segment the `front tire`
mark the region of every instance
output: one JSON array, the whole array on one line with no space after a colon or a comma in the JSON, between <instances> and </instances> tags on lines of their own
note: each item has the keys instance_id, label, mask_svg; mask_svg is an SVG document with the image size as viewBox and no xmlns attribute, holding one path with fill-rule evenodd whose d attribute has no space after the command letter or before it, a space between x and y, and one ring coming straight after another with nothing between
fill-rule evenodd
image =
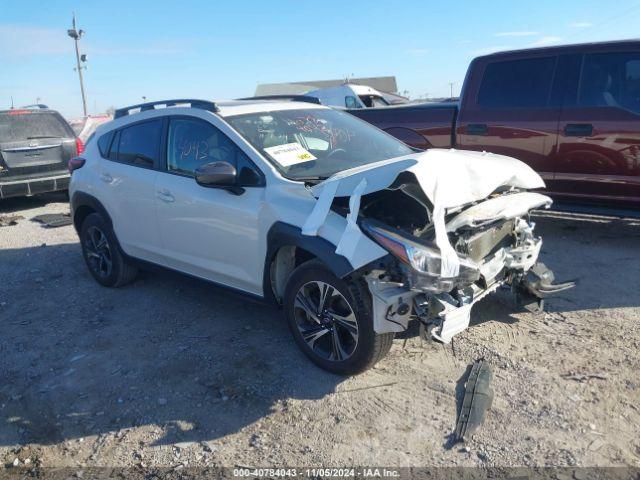
<instances>
[{"instance_id":1,"label":"front tire","mask_svg":"<svg viewBox=\"0 0 640 480\"><path fill-rule=\"evenodd\" d=\"M114 232L106 220L99 213L92 213L83 221L80 231L80 238L84 260L91 274L97 282L106 287L120 287L134 280L137 274L137 268L128 262L121 251Z\"/></svg>"},{"instance_id":2,"label":"front tire","mask_svg":"<svg viewBox=\"0 0 640 480\"><path fill-rule=\"evenodd\" d=\"M289 279L284 293L284 309L288 324L296 342L306 355L319 367L336 374L357 374L371 367L388 353L394 337L394 333L376 334L374 330L370 295L365 285L345 282L334 275L318 260L311 260L296 268Z\"/></svg>"}]
</instances>

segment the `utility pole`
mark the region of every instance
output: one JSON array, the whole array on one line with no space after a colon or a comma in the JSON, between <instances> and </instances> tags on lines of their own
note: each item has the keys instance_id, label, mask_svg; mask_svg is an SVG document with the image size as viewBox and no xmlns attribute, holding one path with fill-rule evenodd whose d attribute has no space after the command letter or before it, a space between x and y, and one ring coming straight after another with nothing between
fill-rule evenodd
<instances>
[{"instance_id":1,"label":"utility pole","mask_svg":"<svg viewBox=\"0 0 640 480\"><path fill-rule=\"evenodd\" d=\"M453 99L453 85L458 82L449 82L450 88L450 99Z\"/></svg>"},{"instance_id":2,"label":"utility pole","mask_svg":"<svg viewBox=\"0 0 640 480\"><path fill-rule=\"evenodd\" d=\"M80 85L83 105L83 112L85 117L87 117L87 105L84 87L83 77L82 73L82 69L87 67L81 66L81 60L86 63L86 55L80 55L78 42L85 32L82 29L78 30L76 28L76 24L75 13L73 13L72 22L72 28L68 30L68 36L74 40L77 66L76 68L78 72L79 76Z\"/></svg>"}]
</instances>

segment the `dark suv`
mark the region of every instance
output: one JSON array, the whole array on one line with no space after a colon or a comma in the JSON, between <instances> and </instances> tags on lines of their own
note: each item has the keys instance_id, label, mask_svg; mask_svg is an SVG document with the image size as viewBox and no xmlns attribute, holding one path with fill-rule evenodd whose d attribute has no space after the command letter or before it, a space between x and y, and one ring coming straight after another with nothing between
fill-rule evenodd
<instances>
[{"instance_id":1,"label":"dark suv","mask_svg":"<svg viewBox=\"0 0 640 480\"><path fill-rule=\"evenodd\" d=\"M47 192L67 189L69 182L68 161L83 152L83 144L75 135L72 129L58 112L45 108L25 108L0 111L0 198L31 195Z\"/></svg>"}]
</instances>

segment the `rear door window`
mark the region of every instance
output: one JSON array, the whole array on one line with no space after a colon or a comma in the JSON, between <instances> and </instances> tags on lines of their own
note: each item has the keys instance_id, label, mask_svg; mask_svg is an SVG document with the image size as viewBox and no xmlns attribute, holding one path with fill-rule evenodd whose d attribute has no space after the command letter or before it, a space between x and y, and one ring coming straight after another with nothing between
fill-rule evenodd
<instances>
[{"instance_id":1,"label":"rear door window","mask_svg":"<svg viewBox=\"0 0 640 480\"><path fill-rule=\"evenodd\" d=\"M589 54L585 56L580 83L578 102L579 106L592 107L616 107L625 109L640 114L640 52L618 52L616 53L599 53Z\"/></svg>"},{"instance_id":2,"label":"rear door window","mask_svg":"<svg viewBox=\"0 0 640 480\"><path fill-rule=\"evenodd\" d=\"M550 90L556 62L556 56L551 56L489 63L486 67L478 95L477 102L480 106L490 108L539 108L548 106Z\"/></svg>"},{"instance_id":3,"label":"rear door window","mask_svg":"<svg viewBox=\"0 0 640 480\"><path fill-rule=\"evenodd\" d=\"M45 138L63 138L74 137L72 130L58 114L51 112L25 111L15 110L0 114L0 141L20 141Z\"/></svg>"},{"instance_id":4,"label":"rear door window","mask_svg":"<svg viewBox=\"0 0 640 480\"><path fill-rule=\"evenodd\" d=\"M128 164L146 168L153 168L159 164L160 148L162 132L162 120L153 120L146 122L140 123L121 129L119 133L117 156L117 161Z\"/></svg>"}]
</instances>

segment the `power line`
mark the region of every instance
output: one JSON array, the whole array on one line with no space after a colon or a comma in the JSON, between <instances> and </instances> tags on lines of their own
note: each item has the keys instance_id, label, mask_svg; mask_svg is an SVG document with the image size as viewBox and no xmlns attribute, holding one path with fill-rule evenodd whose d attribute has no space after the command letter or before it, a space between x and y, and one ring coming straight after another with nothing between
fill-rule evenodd
<instances>
[{"instance_id":1,"label":"power line","mask_svg":"<svg viewBox=\"0 0 640 480\"><path fill-rule=\"evenodd\" d=\"M595 32L600 32L604 29L609 26L610 23L624 17L628 18L630 13L634 11L640 9L640 3L633 6L604 20L593 25L592 27L568 36L564 39L566 40L581 36L581 35L592 34ZM639 11L635 13L640 13Z\"/></svg>"}]
</instances>

